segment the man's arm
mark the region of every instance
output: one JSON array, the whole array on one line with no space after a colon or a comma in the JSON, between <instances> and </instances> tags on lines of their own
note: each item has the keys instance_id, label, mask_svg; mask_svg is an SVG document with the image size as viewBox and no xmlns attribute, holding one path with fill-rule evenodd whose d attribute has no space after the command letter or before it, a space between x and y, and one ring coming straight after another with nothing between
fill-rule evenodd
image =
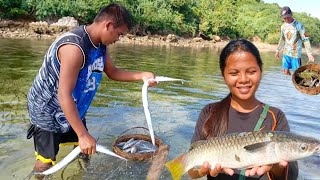
<instances>
[{"instance_id":1,"label":"man's arm","mask_svg":"<svg viewBox=\"0 0 320 180\"><path fill-rule=\"evenodd\" d=\"M314 60L314 58L312 54L312 50L309 38L306 32L305 33L305 29L303 25L301 23L301 28L299 32L302 42L303 41L306 51L309 61L313 62Z\"/></svg>"},{"instance_id":2,"label":"man's arm","mask_svg":"<svg viewBox=\"0 0 320 180\"><path fill-rule=\"evenodd\" d=\"M77 135L79 140L79 145L82 152L86 154L91 154L95 153L96 149L96 141L88 132L82 122L80 118L79 113L73 98L72 93L75 87L77 80L79 72L83 64L83 56L78 46L72 45L65 45L60 47L58 51L58 55L60 62L60 73L58 91L58 97L61 108L71 126Z\"/></svg>"},{"instance_id":3,"label":"man's arm","mask_svg":"<svg viewBox=\"0 0 320 180\"><path fill-rule=\"evenodd\" d=\"M154 74L150 72L132 72L122 69L118 68L114 66L113 61L109 55L107 53L106 57L106 61L104 71L109 78L113 80L120 81L127 81L125 82L134 81L142 80L151 79L149 78L153 79L155 78Z\"/></svg>"},{"instance_id":4,"label":"man's arm","mask_svg":"<svg viewBox=\"0 0 320 180\"><path fill-rule=\"evenodd\" d=\"M282 52L282 49L285 44L285 40L284 35L282 30L282 26L281 29L280 33L281 33L280 37L276 51L275 58L276 56L276 60L277 59L281 58L279 56L281 50Z\"/></svg>"}]
</instances>

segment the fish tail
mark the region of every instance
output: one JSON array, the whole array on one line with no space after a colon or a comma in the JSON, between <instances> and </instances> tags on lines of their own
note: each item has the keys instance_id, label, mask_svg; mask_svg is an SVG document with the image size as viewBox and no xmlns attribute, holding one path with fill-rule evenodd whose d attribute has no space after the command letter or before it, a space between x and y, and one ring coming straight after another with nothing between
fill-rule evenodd
<instances>
[{"instance_id":1,"label":"fish tail","mask_svg":"<svg viewBox=\"0 0 320 180\"><path fill-rule=\"evenodd\" d=\"M182 155L171 161L165 163L165 165L168 169L170 172L172 176L173 180L180 180L182 175L185 173L186 163L185 164L186 155L182 154L184 155Z\"/></svg>"}]
</instances>

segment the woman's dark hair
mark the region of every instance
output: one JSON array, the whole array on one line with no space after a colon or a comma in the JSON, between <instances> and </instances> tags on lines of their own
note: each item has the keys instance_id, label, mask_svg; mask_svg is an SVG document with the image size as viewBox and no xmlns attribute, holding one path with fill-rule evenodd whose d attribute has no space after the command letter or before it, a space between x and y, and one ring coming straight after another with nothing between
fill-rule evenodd
<instances>
[{"instance_id":1,"label":"woman's dark hair","mask_svg":"<svg viewBox=\"0 0 320 180\"><path fill-rule=\"evenodd\" d=\"M220 69L223 77L224 70L226 65L227 58L233 53L237 51L243 51L248 52L254 55L256 59L257 63L260 68L261 72L262 70L263 62L262 62L259 51L254 44L247 40L243 39L236 39L238 40L233 40L228 43L223 49L220 55L220 59L219 63L220 65Z\"/></svg>"},{"instance_id":2,"label":"woman's dark hair","mask_svg":"<svg viewBox=\"0 0 320 180\"><path fill-rule=\"evenodd\" d=\"M222 135L226 133L228 127L229 115L229 111L231 100L231 92L229 95L219 102L212 105L211 112L205 121L203 126L202 133L206 138L210 138ZM256 59L258 65L262 72L263 63L261 59L260 54L256 46L247 40L243 39L236 39L238 40L233 40L228 43L223 49L220 55L220 59L219 63L222 76L224 76L224 71L226 66L226 62L228 57L235 52L239 51L243 51L248 52L254 55Z\"/></svg>"},{"instance_id":3,"label":"woman's dark hair","mask_svg":"<svg viewBox=\"0 0 320 180\"><path fill-rule=\"evenodd\" d=\"M100 22L106 20L112 20L115 25L115 28L125 24L127 25L128 29L131 29L133 25L132 22L131 16L127 9L123 6L119 4L113 3L102 8L96 16L94 20L94 22Z\"/></svg>"}]
</instances>

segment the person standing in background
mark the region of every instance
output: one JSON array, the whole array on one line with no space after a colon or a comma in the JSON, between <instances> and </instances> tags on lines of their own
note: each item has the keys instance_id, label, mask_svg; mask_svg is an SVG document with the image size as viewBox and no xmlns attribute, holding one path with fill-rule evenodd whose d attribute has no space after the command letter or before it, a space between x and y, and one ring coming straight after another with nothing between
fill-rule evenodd
<instances>
[{"instance_id":1,"label":"person standing in background","mask_svg":"<svg viewBox=\"0 0 320 180\"><path fill-rule=\"evenodd\" d=\"M287 6L283 6L285 7L281 8L280 15L284 22L281 27L281 35L275 55L276 59L280 59L280 52L283 51L282 62L283 71L285 75L291 75L290 70L294 71L301 66L302 43L304 44L309 61L311 62L315 61L311 51L311 47L310 43L309 38L302 23L298 21L293 18L291 9Z\"/></svg>"}]
</instances>

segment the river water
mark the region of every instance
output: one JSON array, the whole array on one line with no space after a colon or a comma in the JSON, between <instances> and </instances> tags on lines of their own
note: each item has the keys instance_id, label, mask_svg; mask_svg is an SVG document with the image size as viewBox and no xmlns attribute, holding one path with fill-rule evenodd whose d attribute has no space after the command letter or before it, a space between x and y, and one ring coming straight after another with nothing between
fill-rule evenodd
<instances>
[{"instance_id":1,"label":"river water","mask_svg":"<svg viewBox=\"0 0 320 180\"><path fill-rule=\"evenodd\" d=\"M125 69L143 71L152 71L157 75L185 79L186 83L172 82L164 82L154 87L149 89L149 106L156 135L161 138L164 143L170 145L169 160L188 150L196 121L200 111L206 104L220 100L227 95L228 91L222 80L218 65L218 60L220 49L204 48L188 48L164 46L143 46L123 44L110 45L109 51L117 66ZM44 54L52 41L46 40L22 40L0 39L0 149L0 179L34 179L30 174L32 170L34 159L33 140L26 139L26 133L28 125L28 115L26 109L26 95L31 84L42 63ZM134 82L128 83L111 81L105 76L94 101L87 114L87 123L89 131L98 139L98 143L111 149L113 141L127 130L132 133L139 130L133 127L142 126L147 127L143 110L141 96L142 82ZM281 63L273 58L273 53L263 52L262 56L264 63L263 79L257 93L258 99L268 104L279 108L284 111L293 132L320 139L320 117L319 113L320 95L313 96L303 94L296 90L291 81L291 77L282 75L281 68ZM103 154L97 154L92 156L90 164L86 170L82 169L79 161L75 160L64 169L52 175L49 179L145 179L150 163L146 161L140 162L133 161L125 162ZM299 161L300 174L299 179L320 179L320 154ZM61 159L69 153L72 147L62 147L57 159ZM172 179L166 168L161 175L161 179ZM320 62L319 55L315 62ZM182 179L189 179L185 175ZM140 133L146 133L140 129Z\"/></svg>"}]
</instances>

